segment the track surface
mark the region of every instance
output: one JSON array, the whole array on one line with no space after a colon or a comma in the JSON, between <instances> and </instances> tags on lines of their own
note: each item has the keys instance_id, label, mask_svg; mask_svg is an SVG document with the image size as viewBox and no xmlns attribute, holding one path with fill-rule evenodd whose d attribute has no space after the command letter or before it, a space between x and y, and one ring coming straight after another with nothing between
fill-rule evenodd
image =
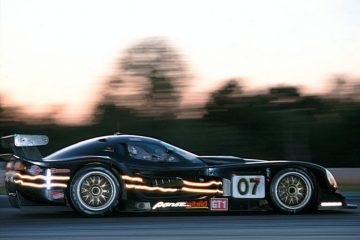
<instances>
[{"instance_id":1,"label":"track surface","mask_svg":"<svg viewBox=\"0 0 360 240\"><path fill-rule=\"evenodd\" d=\"M230 215L188 214L119 214L106 218L86 218L79 216L72 212L52 210L22 211L9 208L4 196L0 196L0 239L24 239L28 238L35 239L157 239L220 239L224 240L229 239L356 239L360 240L360 209L321 212L313 214L292 215L285 215L272 212L268 213L258 212L244 212ZM353 195L348 197L350 203L360 204L360 195Z\"/></svg>"}]
</instances>

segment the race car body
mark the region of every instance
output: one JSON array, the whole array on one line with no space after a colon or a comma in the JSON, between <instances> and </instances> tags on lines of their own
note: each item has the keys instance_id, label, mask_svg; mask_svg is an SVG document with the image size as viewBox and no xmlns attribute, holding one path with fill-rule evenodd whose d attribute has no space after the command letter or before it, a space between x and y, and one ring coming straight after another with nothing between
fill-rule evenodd
<instances>
[{"instance_id":1,"label":"race car body","mask_svg":"<svg viewBox=\"0 0 360 240\"><path fill-rule=\"evenodd\" d=\"M343 196L337 192L336 180L327 169L315 164L297 161L268 161L225 156L199 156L156 139L140 136L115 134L87 140L62 149L46 157L42 157L36 146L48 144L48 138L43 135L13 135L2 138L3 145L11 148L14 153L1 155L2 160L7 160L5 180L7 194L13 207L48 205L67 205L85 216L103 216L115 211L215 211L264 210L275 209L289 213L296 213L308 210L357 207L347 204Z\"/></svg>"}]
</instances>

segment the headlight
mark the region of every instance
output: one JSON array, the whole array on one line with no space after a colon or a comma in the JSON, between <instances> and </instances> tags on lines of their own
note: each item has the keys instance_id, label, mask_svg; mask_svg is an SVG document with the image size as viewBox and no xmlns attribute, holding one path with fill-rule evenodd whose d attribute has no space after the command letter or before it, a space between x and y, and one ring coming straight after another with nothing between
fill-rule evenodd
<instances>
[{"instance_id":1,"label":"headlight","mask_svg":"<svg viewBox=\"0 0 360 240\"><path fill-rule=\"evenodd\" d=\"M337 185L336 181L334 177L330 171L326 169L326 173L328 181L332 187L333 186L336 190L338 186Z\"/></svg>"}]
</instances>

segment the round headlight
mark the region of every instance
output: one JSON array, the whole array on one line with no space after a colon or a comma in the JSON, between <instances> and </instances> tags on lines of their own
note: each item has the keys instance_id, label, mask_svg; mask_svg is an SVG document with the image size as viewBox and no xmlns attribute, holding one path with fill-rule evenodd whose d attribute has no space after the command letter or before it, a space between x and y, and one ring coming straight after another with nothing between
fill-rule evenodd
<instances>
[{"instance_id":1,"label":"round headlight","mask_svg":"<svg viewBox=\"0 0 360 240\"><path fill-rule=\"evenodd\" d=\"M328 181L332 187L333 186L336 190L338 186L337 185L336 181L334 177L330 171L326 169L326 173Z\"/></svg>"}]
</instances>

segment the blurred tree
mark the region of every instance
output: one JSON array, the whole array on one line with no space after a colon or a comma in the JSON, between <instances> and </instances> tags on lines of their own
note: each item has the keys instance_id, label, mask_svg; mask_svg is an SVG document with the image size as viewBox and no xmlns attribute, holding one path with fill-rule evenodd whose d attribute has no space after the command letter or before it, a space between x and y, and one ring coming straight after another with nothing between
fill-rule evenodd
<instances>
[{"instance_id":1,"label":"blurred tree","mask_svg":"<svg viewBox=\"0 0 360 240\"><path fill-rule=\"evenodd\" d=\"M281 97L299 97L300 95L298 89L295 87L285 86L281 86L283 87L278 87L270 88L269 92L272 96L280 98Z\"/></svg>"},{"instance_id":2,"label":"blurred tree","mask_svg":"<svg viewBox=\"0 0 360 240\"><path fill-rule=\"evenodd\" d=\"M2 101L2 97L0 94L0 122L2 122L3 118L4 111Z\"/></svg>"},{"instance_id":3,"label":"blurred tree","mask_svg":"<svg viewBox=\"0 0 360 240\"><path fill-rule=\"evenodd\" d=\"M102 89L103 94L104 93L103 97L102 102L113 103L117 103L121 102L121 95L119 95L119 91L123 86L123 80L122 80L119 78L110 78L110 79L106 81L104 85L104 89Z\"/></svg>"},{"instance_id":4,"label":"blurred tree","mask_svg":"<svg viewBox=\"0 0 360 240\"><path fill-rule=\"evenodd\" d=\"M237 99L242 92L242 90L237 80L236 79L232 79L227 81L224 85L217 90L212 93L211 94L210 98L205 107L207 112L205 116L206 118L224 120L231 118L231 113L229 116L230 109L234 108L237 103Z\"/></svg>"},{"instance_id":5,"label":"blurred tree","mask_svg":"<svg viewBox=\"0 0 360 240\"><path fill-rule=\"evenodd\" d=\"M151 38L140 41L126 50L120 61L120 67L126 76L131 76L136 86L135 95L141 94L143 98L144 103L140 111L150 116L165 117L174 117L179 104L181 88L185 86L186 76L186 71L184 63L175 48L167 41L161 38Z\"/></svg>"},{"instance_id":6,"label":"blurred tree","mask_svg":"<svg viewBox=\"0 0 360 240\"><path fill-rule=\"evenodd\" d=\"M95 122L101 126L101 128L107 132L121 132L125 131L130 125L135 124L136 120L136 116L133 114L133 110L123 107L119 107L114 104L107 102L103 103L99 103L96 107L95 112Z\"/></svg>"},{"instance_id":7,"label":"blurred tree","mask_svg":"<svg viewBox=\"0 0 360 240\"><path fill-rule=\"evenodd\" d=\"M0 133L2 133L3 131L2 125L4 124L11 123L15 123L19 121L20 119L19 115L20 116L24 116L23 112L22 114L20 108L16 106L10 106L3 104L3 96L0 95Z\"/></svg>"},{"instance_id":8,"label":"blurred tree","mask_svg":"<svg viewBox=\"0 0 360 240\"><path fill-rule=\"evenodd\" d=\"M230 123L246 131L257 131L267 127L271 124L270 117L268 114L270 96L262 95L254 95L250 96L246 95L242 95L242 88L239 84L239 80L233 79L228 81L220 88L211 94L211 96L205 107L207 112L205 118L226 123Z\"/></svg>"},{"instance_id":9,"label":"blurred tree","mask_svg":"<svg viewBox=\"0 0 360 240\"><path fill-rule=\"evenodd\" d=\"M336 93L341 93L344 89L345 86L347 82L345 78L345 76L338 76L335 81L335 86L334 91L338 92Z\"/></svg>"}]
</instances>

